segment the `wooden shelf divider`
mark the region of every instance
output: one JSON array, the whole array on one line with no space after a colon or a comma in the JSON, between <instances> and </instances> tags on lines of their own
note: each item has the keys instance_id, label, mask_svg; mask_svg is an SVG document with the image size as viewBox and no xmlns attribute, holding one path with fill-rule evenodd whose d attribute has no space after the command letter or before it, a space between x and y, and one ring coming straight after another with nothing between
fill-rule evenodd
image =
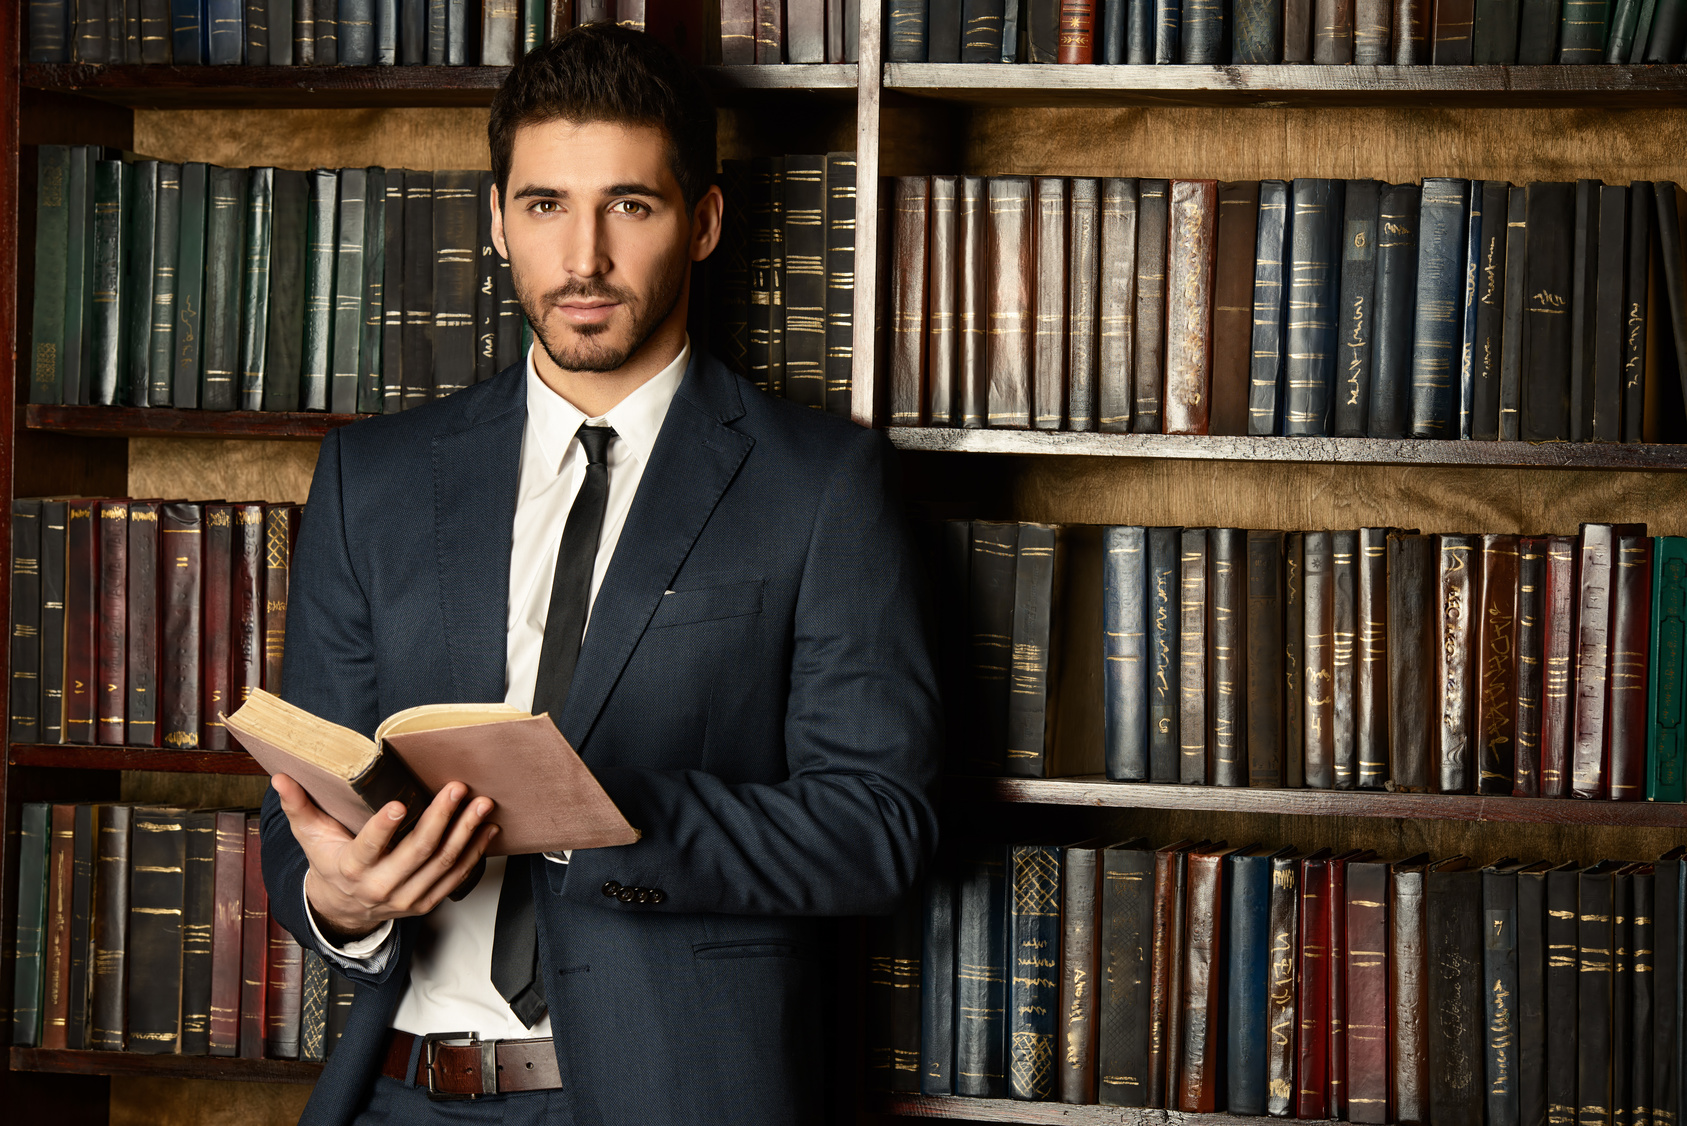
<instances>
[{"instance_id":1,"label":"wooden shelf divider","mask_svg":"<svg viewBox=\"0 0 1687 1126\"><path fill-rule=\"evenodd\" d=\"M998 1099L986 1099L882 1093L868 1096L873 1109L882 1114L931 1119L955 1119L973 1122L1037 1124L1059 1124L1063 1126L1281 1126L1287 1119L1232 1115L1221 1113L1186 1113L1149 1108L1136 1108Z\"/></svg>"},{"instance_id":2,"label":"wooden shelf divider","mask_svg":"<svg viewBox=\"0 0 1687 1126\"><path fill-rule=\"evenodd\" d=\"M302 1061L100 1051L54 1050L35 1048L11 1047L10 1066L13 1070L92 1075L131 1075L195 1079L208 1079L305 1084L314 1083L322 1069L323 1064Z\"/></svg>"},{"instance_id":3,"label":"wooden shelf divider","mask_svg":"<svg viewBox=\"0 0 1687 1126\"><path fill-rule=\"evenodd\" d=\"M14 744L9 747L8 762L9 766L56 769L129 770L182 773L249 775L263 775L267 772L249 755L242 750L222 751L183 750L71 744Z\"/></svg>"},{"instance_id":4,"label":"wooden shelf divider","mask_svg":"<svg viewBox=\"0 0 1687 1126\"><path fill-rule=\"evenodd\" d=\"M373 416L314 412L228 411L110 406L62 406L31 404L24 409L25 429L92 436L242 438L320 441L330 430Z\"/></svg>"}]
</instances>

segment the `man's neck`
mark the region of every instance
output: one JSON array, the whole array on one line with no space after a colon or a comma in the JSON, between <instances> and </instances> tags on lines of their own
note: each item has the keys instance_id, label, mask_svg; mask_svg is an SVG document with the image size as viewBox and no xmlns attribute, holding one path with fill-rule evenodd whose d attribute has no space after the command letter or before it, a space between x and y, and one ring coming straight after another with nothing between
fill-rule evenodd
<instances>
[{"instance_id":1,"label":"man's neck","mask_svg":"<svg viewBox=\"0 0 1687 1126\"><path fill-rule=\"evenodd\" d=\"M570 370L558 366L543 346L536 346L533 351L535 370L545 385L589 418L600 418L665 369L678 357L685 344L684 318L674 322L665 323L619 368L607 372Z\"/></svg>"}]
</instances>

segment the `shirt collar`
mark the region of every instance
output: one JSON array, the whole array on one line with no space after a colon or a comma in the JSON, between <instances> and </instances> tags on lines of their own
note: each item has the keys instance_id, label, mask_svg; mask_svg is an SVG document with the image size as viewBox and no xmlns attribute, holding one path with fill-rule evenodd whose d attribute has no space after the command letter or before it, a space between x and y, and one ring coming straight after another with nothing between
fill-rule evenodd
<instances>
[{"instance_id":1,"label":"shirt collar","mask_svg":"<svg viewBox=\"0 0 1687 1126\"><path fill-rule=\"evenodd\" d=\"M671 363L601 417L590 418L544 383L536 370L531 347L526 360L528 428L536 440L547 467L554 473L559 472L580 426L586 423L611 425L627 450L643 464L648 464L666 414L690 361L690 345L688 335L679 353Z\"/></svg>"}]
</instances>

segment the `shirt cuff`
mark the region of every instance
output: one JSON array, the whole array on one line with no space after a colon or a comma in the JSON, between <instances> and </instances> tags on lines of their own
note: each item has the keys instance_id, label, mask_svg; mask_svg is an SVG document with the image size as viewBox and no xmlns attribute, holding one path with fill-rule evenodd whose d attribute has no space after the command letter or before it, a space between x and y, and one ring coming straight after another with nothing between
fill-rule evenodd
<instances>
[{"instance_id":1,"label":"shirt cuff","mask_svg":"<svg viewBox=\"0 0 1687 1126\"><path fill-rule=\"evenodd\" d=\"M376 975L383 972L394 947L394 925L392 920L385 921L373 933L340 946L335 946L324 935L318 925L307 895L302 892L306 917L312 933L323 953L342 967Z\"/></svg>"}]
</instances>

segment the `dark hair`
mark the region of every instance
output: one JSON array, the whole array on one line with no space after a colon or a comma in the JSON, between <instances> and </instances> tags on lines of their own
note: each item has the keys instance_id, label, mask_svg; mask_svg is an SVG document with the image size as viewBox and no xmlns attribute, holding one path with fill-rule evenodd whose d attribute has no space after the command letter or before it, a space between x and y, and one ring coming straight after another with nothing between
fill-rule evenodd
<instances>
[{"instance_id":1,"label":"dark hair","mask_svg":"<svg viewBox=\"0 0 1687 1126\"><path fill-rule=\"evenodd\" d=\"M713 104L695 73L651 35L615 24L590 24L568 30L520 59L494 97L488 127L492 171L501 194L507 190L515 134L521 126L559 119L580 122L606 122L659 127L668 134L670 166L690 209L704 195L715 177L716 122Z\"/></svg>"}]
</instances>

